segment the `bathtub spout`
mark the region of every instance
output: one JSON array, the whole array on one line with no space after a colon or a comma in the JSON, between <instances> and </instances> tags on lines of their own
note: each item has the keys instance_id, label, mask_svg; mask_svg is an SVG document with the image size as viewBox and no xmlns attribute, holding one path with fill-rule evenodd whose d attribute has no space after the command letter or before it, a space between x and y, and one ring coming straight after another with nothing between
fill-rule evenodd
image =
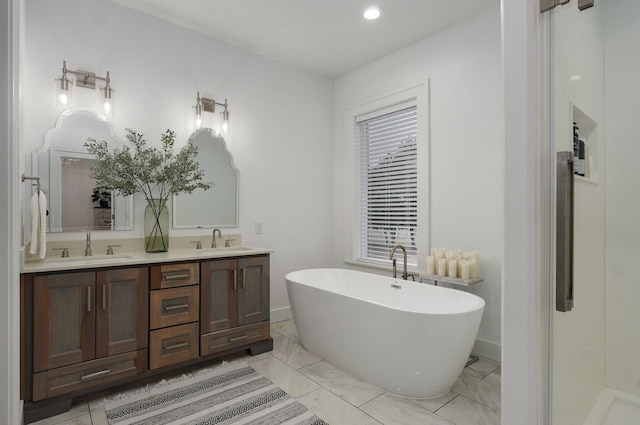
<instances>
[{"instance_id":1,"label":"bathtub spout","mask_svg":"<svg viewBox=\"0 0 640 425\"><path fill-rule=\"evenodd\" d=\"M390 254L389 259L394 261L392 262L393 266L393 277L396 278L397 276L396 259L392 257L394 257L395 252L399 247L403 252L403 270L402 279L407 280L408 275L407 270L407 252L405 248L401 245L400 246L399 244L394 246Z\"/></svg>"}]
</instances>

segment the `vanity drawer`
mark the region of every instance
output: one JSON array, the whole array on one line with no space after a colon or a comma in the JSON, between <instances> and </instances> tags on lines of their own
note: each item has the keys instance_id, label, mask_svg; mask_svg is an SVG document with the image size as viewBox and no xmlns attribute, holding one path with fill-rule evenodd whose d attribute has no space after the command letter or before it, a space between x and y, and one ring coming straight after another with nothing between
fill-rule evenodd
<instances>
[{"instance_id":1,"label":"vanity drawer","mask_svg":"<svg viewBox=\"0 0 640 425\"><path fill-rule=\"evenodd\" d=\"M158 265L150 267L151 277L151 289L161 289L192 285L200 283L199 263L186 263L182 264L176 264Z\"/></svg>"},{"instance_id":2,"label":"vanity drawer","mask_svg":"<svg viewBox=\"0 0 640 425\"><path fill-rule=\"evenodd\" d=\"M156 330L150 332L150 369L155 369L183 362L189 360L197 358L199 353L199 323L193 323Z\"/></svg>"},{"instance_id":3,"label":"vanity drawer","mask_svg":"<svg viewBox=\"0 0 640 425\"><path fill-rule=\"evenodd\" d=\"M227 330L206 334L201 336L201 356L205 356L248 344L268 339L269 337L269 321L264 321Z\"/></svg>"},{"instance_id":4,"label":"vanity drawer","mask_svg":"<svg viewBox=\"0 0 640 425\"><path fill-rule=\"evenodd\" d=\"M147 349L140 350L80 363L73 365L40 372L33 375L33 401L39 400L74 391L86 389L145 372L147 368Z\"/></svg>"},{"instance_id":5,"label":"vanity drawer","mask_svg":"<svg viewBox=\"0 0 640 425\"><path fill-rule=\"evenodd\" d=\"M150 329L156 329L198 321L199 315L199 285L150 291Z\"/></svg>"}]
</instances>

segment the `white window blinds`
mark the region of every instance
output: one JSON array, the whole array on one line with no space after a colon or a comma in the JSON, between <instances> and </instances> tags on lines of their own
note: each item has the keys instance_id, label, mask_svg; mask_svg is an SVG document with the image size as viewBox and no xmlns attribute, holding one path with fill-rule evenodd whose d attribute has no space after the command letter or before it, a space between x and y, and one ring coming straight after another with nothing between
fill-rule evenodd
<instances>
[{"instance_id":1,"label":"white window blinds","mask_svg":"<svg viewBox=\"0 0 640 425\"><path fill-rule=\"evenodd\" d=\"M417 259L416 233L417 229L417 113L415 104L409 107L403 104L380 111L379 114L370 113L356 118L357 161L357 209L360 213L358 231L359 260L376 262L389 261L389 255L394 245L401 244L407 249L409 264L416 265Z\"/></svg>"}]
</instances>

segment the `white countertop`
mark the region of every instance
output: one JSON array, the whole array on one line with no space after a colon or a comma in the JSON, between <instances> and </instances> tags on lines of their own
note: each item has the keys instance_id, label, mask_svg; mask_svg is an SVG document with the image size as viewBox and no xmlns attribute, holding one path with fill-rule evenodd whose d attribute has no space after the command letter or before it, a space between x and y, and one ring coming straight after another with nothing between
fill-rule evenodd
<instances>
[{"instance_id":1,"label":"white countertop","mask_svg":"<svg viewBox=\"0 0 640 425\"><path fill-rule=\"evenodd\" d=\"M186 248L170 249L166 252L158 253L147 253L143 251L117 252L113 255L73 256L63 258L59 256L51 256L42 260L26 255L24 247L21 253L21 273L33 273L55 271L75 270L111 267L118 266L127 266L184 261L195 261L228 257L239 257L272 253L272 249L241 246L232 246L230 247L198 249L194 248Z\"/></svg>"}]
</instances>

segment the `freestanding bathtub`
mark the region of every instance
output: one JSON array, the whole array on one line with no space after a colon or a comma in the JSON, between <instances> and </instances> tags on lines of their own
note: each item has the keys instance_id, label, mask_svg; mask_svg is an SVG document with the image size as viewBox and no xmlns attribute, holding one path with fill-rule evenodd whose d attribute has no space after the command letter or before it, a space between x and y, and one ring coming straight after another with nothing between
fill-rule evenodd
<instances>
[{"instance_id":1,"label":"freestanding bathtub","mask_svg":"<svg viewBox=\"0 0 640 425\"><path fill-rule=\"evenodd\" d=\"M285 277L294 320L303 346L310 352L388 392L410 398L434 398L447 393L458 378L469 357L477 334L485 303L482 298L462 291L345 269L309 269L288 273Z\"/></svg>"}]
</instances>

